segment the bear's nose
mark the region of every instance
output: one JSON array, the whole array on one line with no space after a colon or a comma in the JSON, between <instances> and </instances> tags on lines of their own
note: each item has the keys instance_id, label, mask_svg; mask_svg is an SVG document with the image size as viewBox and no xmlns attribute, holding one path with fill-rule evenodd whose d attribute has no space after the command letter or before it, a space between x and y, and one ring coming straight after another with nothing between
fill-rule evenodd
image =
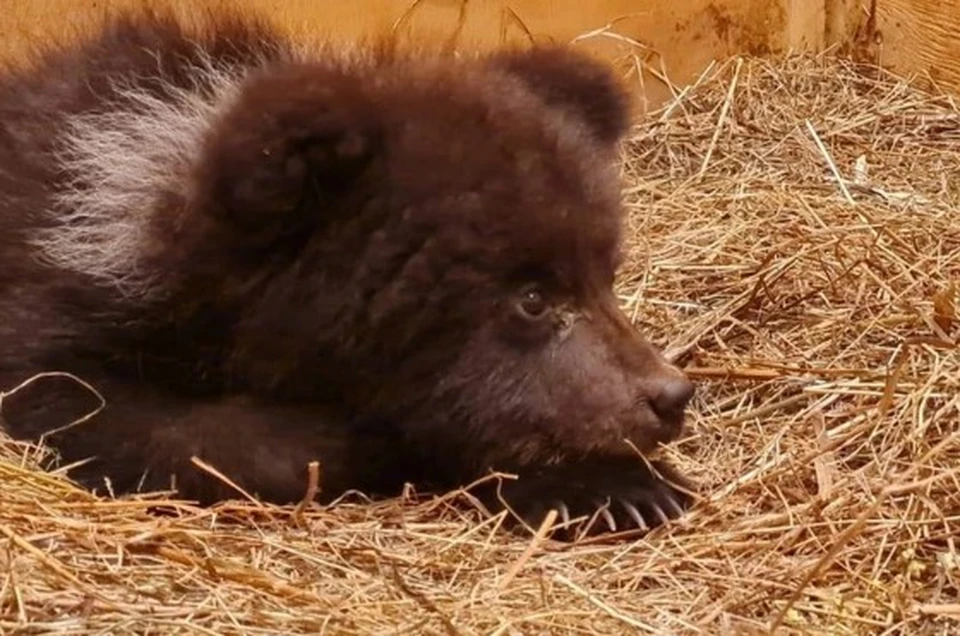
<instances>
[{"instance_id":1,"label":"bear's nose","mask_svg":"<svg viewBox=\"0 0 960 636\"><path fill-rule=\"evenodd\" d=\"M659 416L670 419L680 416L692 398L695 392L695 385L685 377L678 376L665 379L658 387L651 402L654 409Z\"/></svg>"}]
</instances>

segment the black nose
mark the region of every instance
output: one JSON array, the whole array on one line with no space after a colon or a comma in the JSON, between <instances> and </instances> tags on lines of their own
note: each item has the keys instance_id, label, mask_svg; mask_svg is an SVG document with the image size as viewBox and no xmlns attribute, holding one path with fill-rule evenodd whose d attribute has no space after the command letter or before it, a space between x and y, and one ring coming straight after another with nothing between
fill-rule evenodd
<instances>
[{"instance_id":1,"label":"black nose","mask_svg":"<svg viewBox=\"0 0 960 636\"><path fill-rule=\"evenodd\" d=\"M671 377L661 383L651 402L654 409L659 416L669 418L680 416L694 395L695 387L693 383L684 377Z\"/></svg>"}]
</instances>

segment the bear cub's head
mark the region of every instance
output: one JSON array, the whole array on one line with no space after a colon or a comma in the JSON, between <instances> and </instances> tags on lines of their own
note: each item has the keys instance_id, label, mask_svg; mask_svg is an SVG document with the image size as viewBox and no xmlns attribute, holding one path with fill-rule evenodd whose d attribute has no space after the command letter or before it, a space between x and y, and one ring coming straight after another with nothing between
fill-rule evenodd
<instances>
[{"instance_id":1,"label":"bear cub's head","mask_svg":"<svg viewBox=\"0 0 960 636\"><path fill-rule=\"evenodd\" d=\"M223 300L237 316L226 370L232 382L252 391L289 400L333 400L357 418L393 423L419 448L433 449L461 473L511 469L647 451L678 436L694 386L633 328L621 311L613 287L621 253L621 207L618 148L630 122L628 97L607 66L561 47L538 47L466 60L388 55L333 64L291 63L264 68L247 78L208 134L196 168L192 209L206 220L180 239L197 244L185 276L185 289L217 281Z\"/></svg>"}]
</instances>

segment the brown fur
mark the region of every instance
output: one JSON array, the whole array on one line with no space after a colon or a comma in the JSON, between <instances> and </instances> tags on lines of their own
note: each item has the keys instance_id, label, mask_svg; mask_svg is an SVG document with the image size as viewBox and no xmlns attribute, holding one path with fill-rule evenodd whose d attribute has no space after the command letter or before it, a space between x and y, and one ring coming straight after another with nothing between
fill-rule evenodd
<instances>
[{"instance_id":1,"label":"brown fur","mask_svg":"<svg viewBox=\"0 0 960 636\"><path fill-rule=\"evenodd\" d=\"M508 51L480 58L406 56L384 49L351 57L326 52L304 60L265 26L219 19L192 41L173 19L148 15L117 20L87 45L49 54L35 68L0 81L0 386L8 389L37 371L67 370L94 384L108 403L93 420L48 438L68 461L96 458L71 473L92 488L108 477L115 492L167 486L172 474L181 494L208 503L234 494L189 464L190 455L200 455L245 488L271 501L297 501L304 491L306 462L321 460L325 501L353 488L380 495L396 494L404 482L437 489L456 488L492 470L516 471L522 479L504 490L508 503L534 524L547 507L564 501L572 513L588 514L609 500L619 525L631 523L622 502L632 503L650 525L689 499L651 473L625 439L644 453L677 437L693 387L630 326L612 294L622 227L615 151L629 121L627 97L603 65L561 48ZM127 108L116 80L172 103L177 89L211 92L194 68L203 59L251 71L204 121L198 148L169 184L159 172L142 186L151 205L123 212L145 232L136 250L137 270L151 281L127 293L84 270L37 260L36 231L57 233L56 193L79 192L97 211L103 185L55 154L71 115ZM66 380L49 377L5 399L2 413L12 435L31 439L90 410L92 396Z\"/></svg>"}]
</instances>

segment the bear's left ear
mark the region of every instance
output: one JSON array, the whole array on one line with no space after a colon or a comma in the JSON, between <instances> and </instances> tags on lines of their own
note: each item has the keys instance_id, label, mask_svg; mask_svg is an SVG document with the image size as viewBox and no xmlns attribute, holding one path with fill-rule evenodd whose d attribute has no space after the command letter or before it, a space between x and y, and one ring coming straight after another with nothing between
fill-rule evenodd
<instances>
[{"instance_id":1,"label":"bear's left ear","mask_svg":"<svg viewBox=\"0 0 960 636\"><path fill-rule=\"evenodd\" d=\"M582 119L588 128L600 142L607 144L616 144L629 130L631 115L631 100L625 88L616 78L611 67L585 54L564 46L552 45L539 45L527 50L503 52L490 56L489 61L492 66L506 71L520 78L550 106L561 108Z\"/></svg>"},{"instance_id":2,"label":"bear's left ear","mask_svg":"<svg viewBox=\"0 0 960 636\"><path fill-rule=\"evenodd\" d=\"M264 245L284 236L299 235L312 228L336 221L334 216L341 208L336 201L354 190L355 183L380 151L381 141L379 118L363 95L355 78L334 71L305 68L283 73L267 74L248 83L231 108L209 133L197 168L197 205L235 228L251 245Z\"/></svg>"}]
</instances>

